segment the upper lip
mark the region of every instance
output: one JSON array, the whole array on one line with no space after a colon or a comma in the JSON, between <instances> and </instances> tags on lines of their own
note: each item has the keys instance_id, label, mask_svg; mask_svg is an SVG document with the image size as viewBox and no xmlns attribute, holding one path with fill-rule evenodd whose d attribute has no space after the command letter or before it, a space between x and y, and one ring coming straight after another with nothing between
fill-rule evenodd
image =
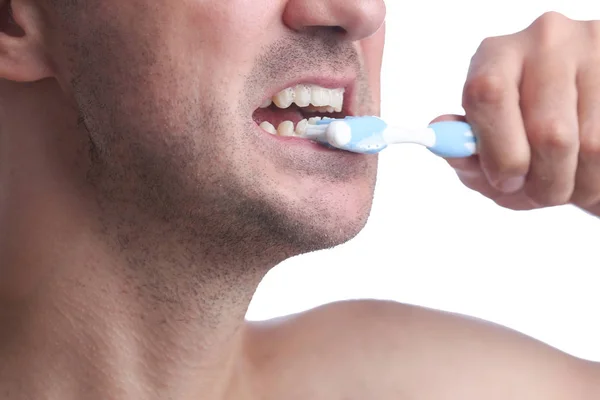
<instances>
[{"instance_id":1,"label":"upper lip","mask_svg":"<svg viewBox=\"0 0 600 400\"><path fill-rule=\"evenodd\" d=\"M302 77L292 80L272 88L262 97L260 103L254 108L257 109L266 100L271 98L281 91L287 88L302 84L310 84L329 89L344 89L344 102L342 110L342 113L347 116L352 116L352 107L354 100L354 90L356 82L356 76L328 77L313 75L315 76Z\"/></svg>"}]
</instances>

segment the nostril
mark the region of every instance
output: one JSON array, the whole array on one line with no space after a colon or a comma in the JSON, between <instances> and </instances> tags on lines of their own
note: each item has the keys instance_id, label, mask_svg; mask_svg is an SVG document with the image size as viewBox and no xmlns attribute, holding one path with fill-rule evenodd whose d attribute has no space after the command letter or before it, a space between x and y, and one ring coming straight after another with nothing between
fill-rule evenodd
<instances>
[{"instance_id":1,"label":"nostril","mask_svg":"<svg viewBox=\"0 0 600 400\"><path fill-rule=\"evenodd\" d=\"M369 37L375 33L383 23L385 16L385 5L384 0L287 0L287 5L284 10L283 17L284 24L294 31L301 32L310 27L327 27L327 34L348 41L358 41Z\"/></svg>"}]
</instances>

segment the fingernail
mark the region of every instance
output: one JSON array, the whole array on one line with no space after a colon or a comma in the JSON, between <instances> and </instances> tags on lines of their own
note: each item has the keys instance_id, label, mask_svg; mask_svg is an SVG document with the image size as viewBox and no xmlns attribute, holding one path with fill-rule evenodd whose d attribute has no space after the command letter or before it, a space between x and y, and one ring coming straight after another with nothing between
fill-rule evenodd
<instances>
[{"instance_id":1,"label":"fingernail","mask_svg":"<svg viewBox=\"0 0 600 400\"><path fill-rule=\"evenodd\" d=\"M518 177L510 178L506 180L501 182L498 186L499 190L500 190L504 193L510 194L518 191L524 186L525 182L525 177L520 176L522 177Z\"/></svg>"}]
</instances>

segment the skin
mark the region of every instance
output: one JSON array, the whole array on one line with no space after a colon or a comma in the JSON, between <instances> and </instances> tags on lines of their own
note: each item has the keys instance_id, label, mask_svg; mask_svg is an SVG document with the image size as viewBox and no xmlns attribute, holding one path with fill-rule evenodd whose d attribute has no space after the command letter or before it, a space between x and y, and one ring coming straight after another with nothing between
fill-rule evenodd
<instances>
[{"instance_id":1,"label":"skin","mask_svg":"<svg viewBox=\"0 0 600 400\"><path fill-rule=\"evenodd\" d=\"M0 0L0 289L0 399L296 399L367 398L581 400L600 397L600 367L595 363L577 359L515 332L482 321L389 302L361 301L331 304L300 314L261 323L244 322L245 311L258 284L271 267L292 256L346 242L362 229L370 211L376 175L377 157L321 150L269 136L254 127L251 113L268 97L297 80L353 86L346 99L352 114L378 114L385 8L382 0L193 0L154 2L147 0ZM572 202L598 215L597 129L598 61L598 24L547 14L519 34L486 41L475 56L465 89L466 119L473 124L480 142L480 156L467 160L449 160L466 184L508 207L521 208L523 198L530 208ZM513 181L526 175L522 188Z\"/></svg>"}]
</instances>

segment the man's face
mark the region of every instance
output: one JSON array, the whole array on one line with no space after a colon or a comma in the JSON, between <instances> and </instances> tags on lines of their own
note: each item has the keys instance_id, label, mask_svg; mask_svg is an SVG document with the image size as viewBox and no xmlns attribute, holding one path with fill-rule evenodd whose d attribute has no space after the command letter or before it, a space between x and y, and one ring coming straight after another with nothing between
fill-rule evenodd
<instances>
[{"instance_id":1,"label":"man's face","mask_svg":"<svg viewBox=\"0 0 600 400\"><path fill-rule=\"evenodd\" d=\"M379 112L379 76L383 45L383 29L379 29L385 14L383 0L174 0L157 2L150 0L51 0L58 4L48 18L50 28L47 36L61 87L76 103L90 138L93 167L89 175L101 201L122 211L136 209L144 218L170 221L174 226L221 243L263 242L292 254L333 246L351 238L363 228L370 210L376 175L376 157L331 150L302 139L272 135L258 126L266 120L276 127L284 120L298 121L312 115L328 116L324 108L316 112L293 104L287 108L261 106L284 89L303 84L309 87L312 104L318 95L326 97L323 104L339 107L339 94L344 91L342 114L373 115Z\"/></svg>"}]
</instances>

